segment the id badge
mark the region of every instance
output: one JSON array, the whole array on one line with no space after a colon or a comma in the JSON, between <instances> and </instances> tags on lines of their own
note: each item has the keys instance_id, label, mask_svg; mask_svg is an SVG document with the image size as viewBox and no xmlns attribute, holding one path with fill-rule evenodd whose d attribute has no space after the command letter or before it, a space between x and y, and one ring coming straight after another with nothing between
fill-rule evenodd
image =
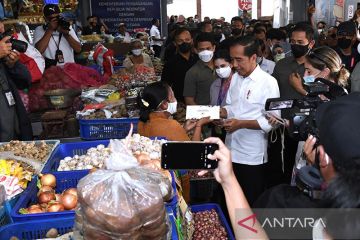
<instances>
[{"instance_id":1,"label":"id badge","mask_svg":"<svg viewBox=\"0 0 360 240\"><path fill-rule=\"evenodd\" d=\"M5 93L4 91L5 98L6 96L8 106L11 107L15 105L15 100L13 95L11 91L6 91Z\"/></svg>"},{"instance_id":2,"label":"id badge","mask_svg":"<svg viewBox=\"0 0 360 240\"><path fill-rule=\"evenodd\" d=\"M63 52L61 50L57 50L56 52L55 59L58 63L64 63L64 59Z\"/></svg>"}]
</instances>

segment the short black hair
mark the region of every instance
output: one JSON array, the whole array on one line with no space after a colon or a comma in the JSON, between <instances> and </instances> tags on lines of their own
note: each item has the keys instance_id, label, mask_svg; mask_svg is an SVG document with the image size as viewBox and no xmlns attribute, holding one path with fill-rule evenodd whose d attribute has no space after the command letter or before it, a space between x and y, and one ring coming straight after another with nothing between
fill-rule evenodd
<instances>
[{"instance_id":1,"label":"short black hair","mask_svg":"<svg viewBox=\"0 0 360 240\"><path fill-rule=\"evenodd\" d=\"M273 29L269 29L266 34L266 39L270 39L271 40L275 39L280 41L281 40L286 40L286 35L283 31L278 28L271 28Z\"/></svg>"},{"instance_id":2,"label":"short black hair","mask_svg":"<svg viewBox=\"0 0 360 240\"><path fill-rule=\"evenodd\" d=\"M153 26L158 20L159 19L153 18L152 21Z\"/></svg>"},{"instance_id":3,"label":"short black hair","mask_svg":"<svg viewBox=\"0 0 360 240\"><path fill-rule=\"evenodd\" d=\"M196 38L195 47L198 47L198 43L203 42L209 42L213 45L215 45L215 39L213 33L201 32L201 34L200 32Z\"/></svg>"},{"instance_id":4,"label":"short black hair","mask_svg":"<svg viewBox=\"0 0 360 240\"><path fill-rule=\"evenodd\" d=\"M323 21L320 21L317 23L317 27L319 24L326 25L324 26L328 25Z\"/></svg>"},{"instance_id":5,"label":"short black hair","mask_svg":"<svg viewBox=\"0 0 360 240\"><path fill-rule=\"evenodd\" d=\"M252 36L242 36L244 37L235 38L230 44L230 48L233 47L238 46L236 45L244 46L244 55L248 57L250 57L257 54L258 48L259 47L258 43L254 37Z\"/></svg>"},{"instance_id":6,"label":"short black hair","mask_svg":"<svg viewBox=\"0 0 360 240\"><path fill-rule=\"evenodd\" d=\"M266 34L266 31L262 28L255 28L253 32L255 34L261 34L262 33Z\"/></svg>"},{"instance_id":7,"label":"short black hair","mask_svg":"<svg viewBox=\"0 0 360 240\"><path fill-rule=\"evenodd\" d=\"M198 29L201 31L203 31L206 25L208 24L212 25L210 21L205 21L198 24Z\"/></svg>"},{"instance_id":8,"label":"short black hair","mask_svg":"<svg viewBox=\"0 0 360 240\"><path fill-rule=\"evenodd\" d=\"M231 24L232 23L235 21L241 21L239 22L243 23L243 21L241 17L237 16L235 18L234 16L231 20Z\"/></svg>"},{"instance_id":9,"label":"short black hair","mask_svg":"<svg viewBox=\"0 0 360 240\"><path fill-rule=\"evenodd\" d=\"M314 40L314 31L311 25L307 22L298 22L291 30L291 35L294 32L305 32L306 34L306 38L310 41Z\"/></svg>"},{"instance_id":10,"label":"short black hair","mask_svg":"<svg viewBox=\"0 0 360 240\"><path fill-rule=\"evenodd\" d=\"M175 41L177 37L184 32L189 32L190 36L191 35L190 31L188 31L190 30L184 27L181 27L177 29L176 30L174 33L174 39Z\"/></svg>"},{"instance_id":11,"label":"short black hair","mask_svg":"<svg viewBox=\"0 0 360 240\"><path fill-rule=\"evenodd\" d=\"M219 49L215 51L214 55L213 60L219 59L223 59L228 62L231 63L231 59L230 54L228 49L221 48L223 49Z\"/></svg>"},{"instance_id":12,"label":"short black hair","mask_svg":"<svg viewBox=\"0 0 360 240\"><path fill-rule=\"evenodd\" d=\"M97 17L93 15L87 17L87 21L92 18Z\"/></svg>"}]
</instances>

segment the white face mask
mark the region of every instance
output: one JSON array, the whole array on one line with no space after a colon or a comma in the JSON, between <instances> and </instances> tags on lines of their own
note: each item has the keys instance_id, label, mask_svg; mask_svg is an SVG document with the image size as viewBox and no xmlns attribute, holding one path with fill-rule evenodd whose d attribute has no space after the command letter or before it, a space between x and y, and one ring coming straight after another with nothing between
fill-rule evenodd
<instances>
[{"instance_id":1,"label":"white face mask","mask_svg":"<svg viewBox=\"0 0 360 240\"><path fill-rule=\"evenodd\" d=\"M142 54L142 49L133 49L132 51L133 55L138 56Z\"/></svg>"},{"instance_id":2,"label":"white face mask","mask_svg":"<svg viewBox=\"0 0 360 240\"><path fill-rule=\"evenodd\" d=\"M200 52L199 51L198 55L201 60L206 63L210 62L213 57L214 52L209 50L205 50Z\"/></svg>"},{"instance_id":3,"label":"white face mask","mask_svg":"<svg viewBox=\"0 0 360 240\"><path fill-rule=\"evenodd\" d=\"M230 66L226 66L228 67L225 67L217 69L216 70L217 75L221 78L226 79L229 77L232 71L232 70Z\"/></svg>"},{"instance_id":4,"label":"white face mask","mask_svg":"<svg viewBox=\"0 0 360 240\"><path fill-rule=\"evenodd\" d=\"M176 113L177 111L177 102L170 102L169 104L168 102L168 107L166 111L170 113L172 115Z\"/></svg>"},{"instance_id":5,"label":"white face mask","mask_svg":"<svg viewBox=\"0 0 360 240\"><path fill-rule=\"evenodd\" d=\"M285 58L285 53L280 53L282 54L276 54L274 57L274 61L277 62L282 59Z\"/></svg>"}]
</instances>

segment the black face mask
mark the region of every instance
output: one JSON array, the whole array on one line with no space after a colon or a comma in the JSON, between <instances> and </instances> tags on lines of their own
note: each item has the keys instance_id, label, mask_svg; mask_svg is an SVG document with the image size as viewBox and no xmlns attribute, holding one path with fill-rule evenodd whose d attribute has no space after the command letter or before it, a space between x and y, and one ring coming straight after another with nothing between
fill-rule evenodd
<instances>
[{"instance_id":1,"label":"black face mask","mask_svg":"<svg viewBox=\"0 0 360 240\"><path fill-rule=\"evenodd\" d=\"M299 58L307 54L309 50L309 44L307 45L291 44L291 47L292 53L295 58Z\"/></svg>"},{"instance_id":2,"label":"black face mask","mask_svg":"<svg viewBox=\"0 0 360 240\"><path fill-rule=\"evenodd\" d=\"M237 36L242 34L243 30L241 29L236 28L232 29L232 35L233 35Z\"/></svg>"},{"instance_id":3,"label":"black face mask","mask_svg":"<svg viewBox=\"0 0 360 240\"><path fill-rule=\"evenodd\" d=\"M185 42L179 45L178 46L180 52L183 53L187 53L191 50L192 46L192 45L191 43L187 43Z\"/></svg>"},{"instance_id":4,"label":"black face mask","mask_svg":"<svg viewBox=\"0 0 360 240\"><path fill-rule=\"evenodd\" d=\"M342 49L346 49L350 47L352 43L352 40L351 39L347 39L342 37L343 38L339 38L338 41L338 46Z\"/></svg>"}]
</instances>

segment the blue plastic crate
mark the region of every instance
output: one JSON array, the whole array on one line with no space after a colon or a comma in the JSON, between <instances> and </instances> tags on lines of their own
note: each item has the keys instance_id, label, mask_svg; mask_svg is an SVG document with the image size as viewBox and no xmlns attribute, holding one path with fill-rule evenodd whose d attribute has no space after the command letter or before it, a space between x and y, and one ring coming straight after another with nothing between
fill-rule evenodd
<instances>
[{"instance_id":1,"label":"blue plastic crate","mask_svg":"<svg viewBox=\"0 0 360 240\"><path fill-rule=\"evenodd\" d=\"M83 119L79 120L80 128L80 137L85 140L91 140L114 139L120 139L124 138L128 135L130 128L130 124L132 123L134 128L133 129L133 133L137 133L137 125L139 121L139 118L122 118L118 119L112 119L90 120L85 120Z\"/></svg>"},{"instance_id":2,"label":"blue plastic crate","mask_svg":"<svg viewBox=\"0 0 360 240\"><path fill-rule=\"evenodd\" d=\"M7 201L4 202L3 206L0 207L0 227L11 223L13 222L10 215L11 213L11 211L16 204L20 197L22 193L20 193L11 199Z\"/></svg>"},{"instance_id":3,"label":"blue plastic crate","mask_svg":"<svg viewBox=\"0 0 360 240\"><path fill-rule=\"evenodd\" d=\"M59 0L44 0L44 3L47 4L59 4Z\"/></svg>"},{"instance_id":4,"label":"blue plastic crate","mask_svg":"<svg viewBox=\"0 0 360 240\"><path fill-rule=\"evenodd\" d=\"M110 140L102 140L100 141L90 141L86 142L70 143L60 144L54 152L48 162L45 166L43 172L57 172L59 165L60 161L66 157L72 157L75 155L81 155L85 154L88 149L92 147L95 147L101 144L108 146ZM170 171L172 178L172 185L174 193L174 198L170 201L165 203L165 205L172 208L175 214L178 201L176 191L177 191L174 172ZM88 173L90 170L78 170L76 171L63 171L71 174L84 173ZM162 139L164 138L157 137L157 139Z\"/></svg>"},{"instance_id":5,"label":"blue plastic crate","mask_svg":"<svg viewBox=\"0 0 360 240\"><path fill-rule=\"evenodd\" d=\"M14 236L20 239L41 239L45 238L47 231L52 228L56 228L61 235L72 231L74 223L74 217L67 217L69 218L52 219L36 220L16 223L10 224L1 228L0 229L0 239L7 240Z\"/></svg>"},{"instance_id":6,"label":"blue plastic crate","mask_svg":"<svg viewBox=\"0 0 360 240\"><path fill-rule=\"evenodd\" d=\"M215 209L219 216L219 218L222 224L225 228L228 235L228 239L233 240L235 240L235 238L229 225L222 211L220 206L217 204L210 203L208 204L194 205L190 206L192 212L195 213L202 211L210 210Z\"/></svg>"},{"instance_id":7,"label":"blue plastic crate","mask_svg":"<svg viewBox=\"0 0 360 240\"><path fill-rule=\"evenodd\" d=\"M9 224L1 228L0 229L0 240L7 240L14 236L20 239L40 239L44 238L48 230L52 228L56 228L61 235L72 231L74 224L74 217L57 218L53 218L38 220L33 220ZM172 231L172 240L179 240L176 228L175 219L171 212L171 209L167 209L168 214L170 219Z\"/></svg>"},{"instance_id":8,"label":"blue plastic crate","mask_svg":"<svg viewBox=\"0 0 360 240\"><path fill-rule=\"evenodd\" d=\"M7 202L5 202L0 208L0 227L12 223L12 220L10 215L11 209L10 204Z\"/></svg>"},{"instance_id":9,"label":"blue plastic crate","mask_svg":"<svg viewBox=\"0 0 360 240\"><path fill-rule=\"evenodd\" d=\"M172 210L172 208L166 207L166 209L168 216L170 220L171 226L171 240L178 240L179 238L176 225L176 221L175 216Z\"/></svg>"},{"instance_id":10,"label":"blue plastic crate","mask_svg":"<svg viewBox=\"0 0 360 240\"><path fill-rule=\"evenodd\" d=\"M11 211L11 217L14 222L19 222L33 220L55 218L66 217L70 217L75 215L75 211L68 211L49 213L27 214L20 214L19 211L22 208L27 208L29 205L37 203L37 195L38 189L36 183L36 178L30 184L26 190L22 195L18 201L15 206ZM77 186L79 180L88 174L88 171L75 171L77 172L71 171L73 172L53 172L57 180L56 193L60 193L69 188L73 188Z\"/></svg>"},{"instance_id":11,"label":"blue plastic crate","mask_svg":"<svg viewBox=\"0 0 360 240\"><path fill-rule=\"evenodd\" d=\"M76 155L82 155L86 154L87 150L93 147L96 147L101 144L108 146L109 144L109 140L102 140L100 141L91 141L83 142L67 143L61 144L56 148L44 167L42 172L56 172L59 166L60 162L60 160L64 159L66 157L72 157ZM79 171L68 171L71 172L81 172Z\"/></svg>"},{"instance_id":12,"label":"blue plastic crate","mask_svg":"<svg viewBox=\"0 0 360 240\"><path fill-rule=\"evenodd\" d=\"M172 177L172 187L174 192L174 196L171 201L167 202L165 202L165 204L166 208L170 208L174 214L176 216L178 200L177 193L176 183L175 179L175 175L173 171L170 171L170 173Z\"/></svg>"}]
</instances>

